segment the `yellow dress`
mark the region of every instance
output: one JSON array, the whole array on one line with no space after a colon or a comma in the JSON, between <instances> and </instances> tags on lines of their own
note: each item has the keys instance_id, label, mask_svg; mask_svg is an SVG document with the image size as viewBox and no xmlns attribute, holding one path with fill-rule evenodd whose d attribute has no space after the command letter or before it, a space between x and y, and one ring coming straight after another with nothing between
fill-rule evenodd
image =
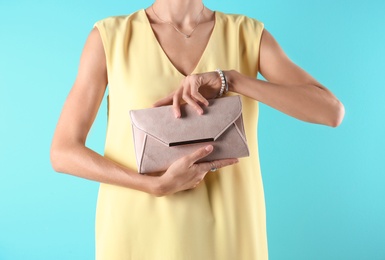
<instances>
[{"instance_id":1,"label":"yellow dress","mask_svg":"<svg viewBox=\"0 0 385 260\"><path fill-rule=\"evenodd\" d=\"M241 159L239 164L221 169L214 173L208 173L205 179L197 188L163 197L156 197L143 192L107 184L100 184L96 217L96 259L101 260L263 260L268 259L265 217L264 193L260 170L257 140L258 102L242 96L244 123L250 151L250 157ZM157 100L167 95L176 88L184 77L172 64L157 41L144 10L140 10L128 16L112 17L99 21L95 24L101 35L106 55L109 86L108 126L105 147L105 157L115 161L124 166L137 169L134 151L129 110L149 107ZM239 15L231 15L215 12L215 25L208 43L193 73L212 71L219 67L223 70L235 69L248 76L256 77L258 70L258 57L263 24L253 19Z\"/></svg>"}]
</instances>

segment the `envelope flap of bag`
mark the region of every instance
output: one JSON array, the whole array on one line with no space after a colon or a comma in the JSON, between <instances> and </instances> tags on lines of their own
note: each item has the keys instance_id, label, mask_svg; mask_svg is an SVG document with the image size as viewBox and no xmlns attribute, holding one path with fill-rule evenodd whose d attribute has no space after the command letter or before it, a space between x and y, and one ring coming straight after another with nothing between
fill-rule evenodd
<instances>
[{"instance_id":1,"label":"envelope flap of bag","mask_svg":"<svg viewBox=\"0 0 385 260\"><path fill-rule=\"evenodd\" d=\"M200 115L188 104L181 105L181 118L175 118L172 106L166 106L154 108L130 111L130 114L133 126L137 128L168 146L173 146L194 143L213 141L218 138L221 134L241 116L242 110L241 100L239 96L232 96L209 100L210 105L207 107L203 107L204 111L204 115Z\"/></svg>"}]
</instances>

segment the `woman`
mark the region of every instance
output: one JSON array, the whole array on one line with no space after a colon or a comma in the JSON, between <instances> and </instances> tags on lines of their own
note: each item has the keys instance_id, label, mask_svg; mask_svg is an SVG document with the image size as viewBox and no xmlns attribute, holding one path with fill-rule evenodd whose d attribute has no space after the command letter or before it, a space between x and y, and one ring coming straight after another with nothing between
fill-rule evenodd
<instances>
[{"instance_id":1,"label":"woman","mask_svg":"<svg viewBox=\"0 0 385 260\"><path fill-rule=\"evenodd\" d=\"M306 72L291 62L269 32L263 28L263 24L253 19L239 15L229 15L207 9L200 0L156 0L152 6L127 16L107 18L96 23L87 40L81 58L78 75L62 111L52 143L51 158L54 170L101 182L99 193L96 220L96 259L164 259L169 260L194 259L242 259L267 259L264 198L259 164L256 134L259 101L301 120L335 127L339 125L344 115L344 108L334 95ZM131 128L128 111L134 109L173 104L175 117L180 117L179 104L184 101L201 113L209 98L216 98L221 88L221 80L215 68L221 68L226 76L230 93L242 95L244 122L250 150L250 157L241 159L228 159L205 163L194 163L212 152L213 146L206 146L176 161L163 173L141 175L136 172L136 167ZM108 83L109 89L108 127L104 157L85 147L86 138L104 95ZM259 71L269 82L255 79ZM213 165L218 171L209 172Z\"/></svg>"}]
</instances>

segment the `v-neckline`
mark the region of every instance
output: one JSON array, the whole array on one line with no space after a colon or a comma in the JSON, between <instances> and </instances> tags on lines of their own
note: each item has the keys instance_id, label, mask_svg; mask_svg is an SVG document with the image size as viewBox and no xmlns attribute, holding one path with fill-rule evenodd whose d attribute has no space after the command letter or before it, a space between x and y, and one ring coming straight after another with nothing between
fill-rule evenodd
<instances>
[{"instance_id":1,"label":"v-neckline","mask_svg":"<svg viewBox=\"0 0 385 260\"><path fill-rule=\"evenodd\" d=\"M145 9L142 9L142 14L150 31L150 32L155 43L159 49L162 54L162 55L167 61L174 71L181 75L181 76L185 77L188 75L194 74L198 69L203 61L203 60L210 45L211 45L212 39L216 31L217 26L218 22L217 13L218 12L214 11L214 25L206 44L202 52L198 61L195 65L193 69L190 73L186 75L179 70L172 61L166 53L155 34L155 33L152 27L149 19L146 13Z\"/></svg>"}]
</instances>

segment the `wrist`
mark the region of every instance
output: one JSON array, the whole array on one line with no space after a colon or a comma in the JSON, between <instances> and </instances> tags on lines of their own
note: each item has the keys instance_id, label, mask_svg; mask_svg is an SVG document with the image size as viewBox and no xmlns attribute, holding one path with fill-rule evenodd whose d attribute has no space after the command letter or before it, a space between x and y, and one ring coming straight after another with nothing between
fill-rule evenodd
<instances>
[{"instance_id":1,"label":"wrist","mask_svg":"<svg viewBox=\"0 0 385 260\"><path fill-rule=\"evenodd\" d=\"M131 180L128 184L123 186L133 189L134 189L156 196L161 196L160 178L161 176L149 174L140 174L136 172L134 176L131 175ZM132 177L136 177L133 180Z\"/></svg>"},{"instance_id":2,"label":"wrist","mask_svg":"<svg viewBox=\"0 0 385 260\"><path fill-rule=\"evenodd\" d=\"M237 71L235 70L229 70L224 72L226 76L228 86L228 90L232 92L237 92L236 88L237 84L236 84L239 80L242 75Z\"/></svg>"},{"instance_id":3,"label":"wrist","mask_svg":"<svg viewBox=\"0 0 385 260\"><path fill-rule=\"evenodd\" d=\"M225 74L222 70L218 68L216 71L218 74L220 81L220 87L219 91L217 95L217 97L222 97L222 96L227 94L228 90L228 86L227 79Z\"/></svg>"},{"instance_id":4,"label":"wrist","mask_svg":"<svg viewBox=\"0 0 385 260\"><path fill-rule=\"evenodd\" d=\"M161 197L167 195L167 187L165 184L164 178L162 174L161 176L155 176L151 177L151 184L149 185L150 189L150 191L149 193L157 197Z\"/></svg>"}]
</instances>

